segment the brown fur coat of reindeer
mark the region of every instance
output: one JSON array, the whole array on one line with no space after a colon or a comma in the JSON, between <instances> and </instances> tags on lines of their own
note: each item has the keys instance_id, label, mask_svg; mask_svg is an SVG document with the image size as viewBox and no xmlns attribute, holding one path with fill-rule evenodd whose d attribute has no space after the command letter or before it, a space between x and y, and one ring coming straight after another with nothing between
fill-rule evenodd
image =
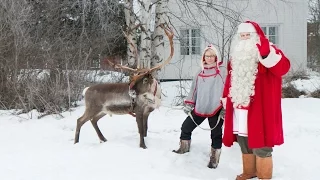
<instances>
[{"instance_id":1,"label":"brown fur coat of reindeer","mask_svg":"<svg viewBox=\"0 0 320 180\"><path fill-rule=\"evenodd\" d=\"M107 141L101 132L98 126L98 121L107 114L111 115L114 114L119 115L130 114L136 117L136 120L140 137L140 148L147 148L144 139L147 135L148 121L149 114L155 109L159 107L161 102L161 90L158 83L152 75L152 72L161 68L171 60L174 52L173 43L173 31L162 27L169 39L171 50L170 55L164 63L150 69L134 69L119 65L113 65L117 68L131 71L132 73L130 77L129 83L109 83L93 85L84 89L85 105L85 112L77 121L74 144L79 142L80 131L83 124L90 120L101 142Z\"/></svg>"}]
</instances>

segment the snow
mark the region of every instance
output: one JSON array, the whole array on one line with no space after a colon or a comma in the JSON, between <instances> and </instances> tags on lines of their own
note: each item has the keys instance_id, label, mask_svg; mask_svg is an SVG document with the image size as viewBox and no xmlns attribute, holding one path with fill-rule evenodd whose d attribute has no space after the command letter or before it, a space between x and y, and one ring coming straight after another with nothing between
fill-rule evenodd
<instances>
[{"instance_id":1,"label":"snow","mask_svg":"<svg viewBox=\"0 0 320 180\"><path fill-rule=\"evenodd\" d=\"M64 74L68 73L72 75L71 73L74 73L73 76L82 76L86 77L84 79L91 82L127 82L130 78L124 74L124 73L112 71L100 70L88 70L68 71L64 70L62 71ZM49 77L50 71L49 69L21 69L18 78L22 80L28 78L42 80Z\"/></svg>"},{"instance_id":2,"label":"snow","mask_svg":"<svg viewBox=\"0 0 320 180\"><path fill-rule=\"evenodd\" d=\"M149 121L148 137L145 138L148 149L139 149L139 137L135 120L131 115L116 116L106 116L99 121L99 127L108 141L101 144L90 122L83 125L79 144L73 144L76 122L84 111L84 101L79 102L80 106L69 112L62 113L63 117L54 115L37 119L38 114L35 110L27 114L15 115L13 110L6 110L0 111L0 180L86 180L90 179L97 180L101 179L122 180L232 180L242 171L240 147L236 144L230 148L223 147L219 167L215 169L206 168L209 159L210 147L210 132L198 128L193 131L191 152L181 155L170 152L178 147L179 143L180 127L186 116L181 109L181 106L173 106L172 103L179 92L177 88L178 82L166 82L161 84L164 93L162 106L150 114ZM317 180L320 156L320 119L320 99L308 98L298 98L296 99L282 99L285 140L285 144L274 148L274 180ZM201 127L209 128L208 123L204 122Z\"/></svg>"},{"instance_id":3,"label":"snow","mask_svg":"<svg viewBox=\"0 0 320 180\"><path fill-rule=\"evenodd\" d=\"M316 72L311 72L313 71L307 73L307 75L308 79L298 79L294 81L293 81L290 83L300 91L303 91L307 93L311 93L319 89L320 89L320 74Z\"/></svg>"}]
</instances>

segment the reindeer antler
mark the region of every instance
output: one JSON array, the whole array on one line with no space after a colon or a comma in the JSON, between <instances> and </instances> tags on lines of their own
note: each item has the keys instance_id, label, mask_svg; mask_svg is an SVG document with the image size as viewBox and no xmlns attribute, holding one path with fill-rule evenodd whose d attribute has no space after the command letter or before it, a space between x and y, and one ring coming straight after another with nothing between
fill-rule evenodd
<instances>
[{"instance_id":1,"label":"reindeer antler","mask_svg":"<svg viewBox=\"0 0 320 180\"><path fill-rule=\"evenodd\" d=\"M163 25L165 24L161 24L160 27L164 29L165 32L169 39L171 50L169 57L161 64L154 67L150 69L137 69L137 71L138 75L133 76L132 79L134 81L135 81L141 77L148 73L150 73L158 69L160 69L164 66L169 63L172 58L174 53L173 38L174 33L173 33L172 29L163 27L165 26Z\"/></svg>"},{"instance_id":2,"label":"reindeer antler","mask_svg":"<svg viewBox=\"0 0 320 180\"><path fill-rule=\"evenodd\" d=\"M160 24L160 26L163 30L164 29L165 32L169 39L170 45L171 48L169 58L168 56L167 60L163 61L165 62L161 64L150 69L150 72L154 71L158 69L162 69L161 68L169 63L173 56L174 52L173 38L174 34L172 30L173 29L168 28L170 27L165 28L164 25L165 24Z\"/></svg>"},{"instance_id":3,"label":"reindeer antler","mask_svg":"<svg viewBox=\"0 0 320 180\"><path fill-rule=\"evenodd\" d=\"M106 61L114 68L117 69L129 70L127 71L137 72L137 69L135 69L125 66L123 66L119 64L115 64L113 63L109 60Z\"/></svg>"}]
</instances>

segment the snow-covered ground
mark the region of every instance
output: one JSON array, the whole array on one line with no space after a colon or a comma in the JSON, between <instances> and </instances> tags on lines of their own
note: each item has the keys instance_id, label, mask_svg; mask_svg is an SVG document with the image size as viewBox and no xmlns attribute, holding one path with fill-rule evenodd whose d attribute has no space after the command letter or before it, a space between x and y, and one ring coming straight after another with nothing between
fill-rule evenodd
<instances>
[{"instance_id":1,"label":"snow-covered ground","mask_svg":"<svg viewBox=\"0 0 320 180\"><path fill-rule=\"evenodd\" d=\"M0 180L107 180L222 180L233 180L242 170L240 147L236 144L230 148L223 147L220 163L218 169L210 169L206 167L209 158L210 146L210 132L197 128L193 134L191 153L180 155L170 152L178 147L179 143L180 127L186 116L180 108L170 104L178 92L176 88L177 82L160 83L164 93L163 106L151 113L149 120L149 129L146 141L147 149L139 149L139 136L135 119L129 115L106 117L102 118L99 122L100 129L108 141L104 143L100 143L91 123L86 123L82 128L79 144L73 144L76 121L84 111L83 101L79 107L70 112L63 113L63 118L56 116L47 116L37 120L37 112L32 112L18 116L12 115L12 111L0 111ZM320 99L308 98L299 98L297 99L283 99L283 114L285 137L285 144L274 148L274 180L319 180L320 142ZM201 126L208 128L206 120Z\"/></svg>"}]
</instances>

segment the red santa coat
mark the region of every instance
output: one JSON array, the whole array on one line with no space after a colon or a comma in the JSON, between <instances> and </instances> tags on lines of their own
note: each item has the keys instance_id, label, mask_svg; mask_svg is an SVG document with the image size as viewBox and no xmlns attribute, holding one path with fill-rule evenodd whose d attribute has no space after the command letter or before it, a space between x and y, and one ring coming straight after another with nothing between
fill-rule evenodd
<instances>
[{"instance_id":1,"label":"red santa coat","mask_svg":"<svg viewBox=\"0 0 320 180\"><path fill-rule=\"evenodd\" d=\"M270 48L271 51L268 57L262 60L258 63L258 71L255 82L255 95L251 97L251 101L248 110L248 144L249 148L273 147L276 145L280 145L284 143L283 129L282 124L281 98L282 92L282 76L288 72L290 68L290 62L283 52L274 46ZM225 146L230 147L236 140L236 136L233 132L233 106L231 100L228 96L231 83L231 65L229 61L228 66L228 72L223 94L223 98L226 98L226 109L223 142Z\"/></svg>"}]
</instances>

